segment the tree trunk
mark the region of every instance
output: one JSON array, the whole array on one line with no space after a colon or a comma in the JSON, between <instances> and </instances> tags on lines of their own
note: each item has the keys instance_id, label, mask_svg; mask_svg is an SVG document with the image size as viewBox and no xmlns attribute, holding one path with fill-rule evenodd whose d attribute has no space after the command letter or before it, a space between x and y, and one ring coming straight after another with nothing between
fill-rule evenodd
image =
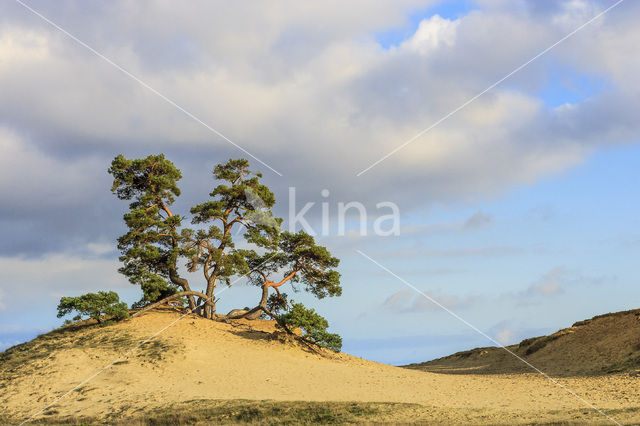
<instances>
[{"instance_id":1,"label":"tree trunk","mask_svg":"<svg viewBox=\"0 0 640 426\"><path fill-rule=\"evenodd\" d=\"M174 300L184 296L190 296L193 300L193 296L197 296L201 298L205 303L205 307L211 305L212 301L207 299L206 295L200 292L194 291L183 291L167 297L159 301L155 302L132 315L131 318L135 317L154 308L155 308L172 300ZM191 313L196 309L195 305L194 308L190 308Z\"/></svg>"},{"instance_id":2,"label":"tree trunk","mask_svg":"<svg viewBox=\"0 0 640 426\"><path fill-rule=\"evenodd\" d=\"M207 285L206 295L209 302L204 307L204 317L210 319L215 319L216 309L214 295L215 290L216 286L216 276L212 275L209 279Z\"/></svg>"},{"instance_id":3,"label":"tree trunk","mask_svg":"<svg viewBox=\"0 0 640 426\"><path fill-rule=\"evenodd\" d=\"M175 268L171 267L169 270L169 277L172 283L181 287L184 291L184 293L188 293L192 291L191 290L189 284L187 280L179 276ZM189 305L189 309L195 310L197 305L196 305L193 294L187 295Z\"/></svg>"},{"instance_id":4,"label":"tree trunk","mask_svg":"<svg viewBox=\"0 0 640 426\"><path fill-rule=\"evenodd\" d=\"M196 301L196 313L201 316L204 316L204 313L203 306L201 306L201 303L203 299L200 297L198 297Z\"/></svg>"},{"instance_id":5,"label":"tree trunk","mask_svg":"<svg viewBox=\"0 0 640 426\"><path fill-rule=\"evenodd\" d=\"M246 313L243 317L250 320L254 320L258 318L262 315L262 309L257 308L262 308L266 309L269 293L268 291L269 287L265 281L262 286L262 296L260 301L257 307Z\"/></svg>"}]
</instances>

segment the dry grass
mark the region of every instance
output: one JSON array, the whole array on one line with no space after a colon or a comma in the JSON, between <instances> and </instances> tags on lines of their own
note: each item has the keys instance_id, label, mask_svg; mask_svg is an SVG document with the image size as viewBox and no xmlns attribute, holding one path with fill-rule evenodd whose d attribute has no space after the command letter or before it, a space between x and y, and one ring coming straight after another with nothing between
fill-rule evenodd
<instances>
[{"instance_id":1,"label":"dry grass","mask_svg":"<svg viewBox=\"0 0 640 426\"><path fill-rule=\"evenodd\" d=\"M558 425L607 424L606 419L596 416L588 410L549 410L540 418L540 413L524 415L520 412L505 410L498 413L481 409L446 409L406 403L285 401L256 401L239 399L237 400L195 400L139 411L133 414L114 412L104 417L74 416L62 416L54 409L47 411L45 415L32 422L33 424L114 425L188 425L235 424L269 425L282 424L288 425L307 424L395 424L399 423L426 424L515 424ZM637 418L640 408L627 408L608 412L624 424L626 419ZM10 420L0 418L0 424L11 424Z\"/></svg>"}]
</instances>

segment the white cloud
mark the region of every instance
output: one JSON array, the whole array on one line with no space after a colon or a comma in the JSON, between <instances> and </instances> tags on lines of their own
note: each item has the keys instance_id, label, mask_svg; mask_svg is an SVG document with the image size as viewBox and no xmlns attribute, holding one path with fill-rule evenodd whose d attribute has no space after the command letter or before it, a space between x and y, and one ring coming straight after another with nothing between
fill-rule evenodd
<instances>
[{"instance_id":1,"label":"white cloud","mask_svg":"<svg viewBox=\"0 0 640 426\"><path fill-rule=\"evenodd\" d=\"M131 287L126 279L117 272L118 264L116 260L90 259L68 254L55 254L40 258L0 257L0 268L3 272L3 279L0 289L1 299L6 309L11 309L11 305L21 306L25 297L37 297L41 300L46 299L56 300L63 296L82 294L93 291L109 289L114 290Z\"/></svg>"},{"instance_id":2,"label":"white cloud","mask_svg":"<svg viewBox=\"0 0 640 426\"><path fill-rule=\"evenodd\" d=\"M528 183L578 164L600 147L637 140L640 128L636 113L640 107L640 55L632 55L640 41L637 19L640 3L627 1L359 178L355 174L435 122L562 37L611 3L572 0L559 2L479 0L475 11L454 21L434 16L425 19L405 42L387 51L376 42L376 33L406 25L410 15L436 3L413 0L251 3L195 1L176 4L158 0L142 3L119 0L89 4L72 0L36 4L42 13L286 175L282 180L252 161L253 169L261 169L282 204L288 186L295 186L317 201L320 189L330 188L332 200L371 203L387 200L396 201L404 214L419 213L423 217L429 206L457 205L495 194L518 183ZM210 168L218 162L244 154L63 34L47 25L13 1L0 4L0 188L0 225L3 229L1 302L9 312L36 294L48 299L107 288L133 288L117 271L117 260L96 259L109 254L109 245L123 229L122 212L127 206L109 195L108 163L120 151L131 158L164 151L184 173L179 211L201 201L211 190ZM605 80L605 90L570 106L550 109L539 96L558 67ZM431 240L428 248L414 240L387 255L408 259L423 257L499 256L533 252L530 248L483 244L470 238L452 247ZM557 275L526 283L520 292L507 295L508 301L553 297L576 280ZM424 312L441 309L422 297L400 292L387 299L390 312ZM473 306L474 297L435 291L430 295L455 310ZM460 232L466 226L463 220L415 232ZM467 220L466 229L489 224L492 216L481 211Z\"/></svg>"},{"instance_id":3,"label":"white cloud","mask_svg":"<svg viewBox=\"0 0 640 426\"><path fill-rule=\"evenodd\" d=\"M400 290L387 298L382 304L382 308L397 313L430 312L442 311L444 309L440 305L452 310L456 310L468 308L479 300L478 296L468 295L463 296L448 294L438 290L427 290L423 292L432 299L425 296L412 290ZM437 304L430 299L436 300Z\"/></svg>"},{"instance_id":4,"label":"white cloud","mask_svg":"<svg viewBox=\"0 0 640 426\"><path fill-rule=\"evenodd\" d=\"M422 20L413 36L401 44L402 49L412 50L424 55L442 46L452 47L455 43L456 29L459 24L457 20L453 21L443 18L438 15Z\"/></svg>"},{"instance_id":5,"label":"white cloud","mask_svg":"<svg viewBox=\"0 0 640 426\"><path fill-rule=\"evenodd\" d=\"M579 26L600 12L598 5L594 1L576 0L571 0L561 3L561 12L553 16L552 21L555 24L569 31L571 31ZM599 23L595 23L596 27Z\"/></svg>"},{"instance_id":6,"label":"white cloud","mask_svg":"<svg viewBox=\"0 0 640 426\"><path fill-rule=\"evenodd\" d=\"M538 280L529 286L527 293L534 295L550 296L559 293L563 292L563 286L569 279L567 270L563 267L556 267L546 273Z\"/></svg>"},{"instance_id":7,"label":"white cloud","mask_svg":"<svg viewBox=\"0 0 640 426\"><path fill-rule=\"evenodd\" d=\"M496 333L495 338L501 345L509 345L515 343L516 340L518 336L517 335L514 331L507 328L505 328Z\"/></svg>"},{"instance_id":8,"label":"white cloud","mask_svg":"<svg viewBox=\"0 0 640 426\"><path fill-rule=\"evenodd\" d=\"M555 296L573 290L579 287L590 286L597 286L606 283L611 283L617 280L617 276L588 276L576 270L569 269L563 266L557 266L544 273L542 276L533 282L524 290L515 294L516 298L520 299L519 304L530 303L534 303L541 298Z\"/></svg>"},{"instance_id":9,"label":"white cloud","mask_svg":"<svg viewBox=\"0 0 640 426\"><path fill-rule=\"evenodd\" d=\"M639 128L633 112L637 104L639 58L627 52L640 41L640 33L630 11L639 6L625 4L626 14L613 11L538 61L357 179L355 174L425 128L567 33L565 18L583 10L584 1L533 13L513 2L481 3L479 9L454 21L435 16L423 19L416 32L397 48L385 50L375 42L374 32L402 25L411 10L428 7L420 2L342 3L255 5L249 8L230 3L186 3L176 8L159 1L141 5L120 0L89 7L70 1L59 7L41 3L43 13L286 175L286 182L271 180L277 188L293 185L316 196L319 188L330 188L335 199L375 204L382 199L396 201L404 213L433 204L473 200L522 182L528 183L581 162L597 147L636 139ZM52 206L83 216L103 214L108 196L107 163L119 152L135 156L164 151L171 158L181 158L188 189L206 194L211 184L194 171L225 159L245 155L67 37L36 19L15 3L0 6L1 16L16 18L0 32L0 82L3 150L0 196L18 211L30 211L32 234L56 227L51 215ZM548 63L611 78L611 90L568 108L548 109L537 94L549 75ZM120 214L98 219L112 230ZM79 234L97 231L86 225ZM23 189L9 183L19 179ZM105 235L92 235L91 243Z\"/></svg>"},{"instance_id":10,"label":"white cloud","mask_svg":"<svg viewBox=\"0 0 640 426\"><path fill-rule=\"evenodd\" d=\"M90 243L87 245L87 249L91 254L98 255L102 255L106 254L111 253L116 249L115 244L109 243L99 242L101 243Z\"/></svg>"},{"instance_id":11,"label":"white cloud","mask_svg":"<svg viewBox=\"0 0 640 426\"><path fill-rule=\"evenodd\" d=\"M16 65L27 66L41 63L47 60L49 55L48 40L44 35L35 31L27 30L20 28L5 29L0 35L0 71L13 69L16 70Z\"/></svg>"},{"instance_id":12,"label":"white cloud","mask_svg":"<svg viewBox=\"0 0 640 426\"><path fill-rule=\"evenodd\" d=\"M547 73L542 62L534 64L358 179L353 175L426 127L566 33L567 18L593 13L583 2L571 2L547 12L549 19L540 19L507 3L500 5L482 4L480 9L453 22L435 15L422 21L414 34L397 48L385 51L374 41L373 32L400 25L417 2L340 3L255 5L248 9L234 4L188 3L176 8L159 1L143 7L135 3L115 1L88 8L72 1L59 8L41 4L43 13L286 174L287 183L304 188L329 187L337 199L362 201L397 200L404 212L437 202L462 201L500 190L516 182L528 182L580 162L597 146L628 140L638 129L632 103L640 87L637 81L638 59L626 53L640 38L640 32L630 14L609 14L550 53L545 60L612 77L612 91L584 103L549 111L535 94ZM183 158L185 181L192 172L193 161L212 163L241 153L90 52L35 18L16 4L2 4L2 17L17 17L0 32L0 114L3 118L0 130L0 190L3 224L12 233L10 251L20 245L44 252L56 249L50 241L75 246L79 235L92 234L83 244L94 254L106 254L113 234L97 235L100 229L116 230L121 224L120 204L109 198L108 161L119 152L136 156L161 151ZM511 247L474 247L454 250L412 249L408 255L454 256L511 254L520 249ZM461 226L472 228L490 223L490 216L480 211ZM562 285L553 282L532 287L538 294L554 294ZM186 186L207 192L210 180L194 183L197 176Z\"/></svg>"}]
</instances>

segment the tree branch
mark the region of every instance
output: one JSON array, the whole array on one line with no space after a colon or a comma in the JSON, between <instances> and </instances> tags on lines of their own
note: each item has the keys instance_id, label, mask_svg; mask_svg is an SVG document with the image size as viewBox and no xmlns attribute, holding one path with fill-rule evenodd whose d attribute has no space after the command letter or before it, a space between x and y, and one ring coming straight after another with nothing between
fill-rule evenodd
<instances>
[{"instance_id":1,"label":"tree branch","mask_svg":"<svg viewBox=\"0 0 640 426\"><path fill-rule=\"evenodd\" d=\"M294 270L286 277L281 281L279 283L275 283L271 281L271 284L267 285L270 287L274 287L277 291L277 288L285 283L295 276L298 271L297 267L296 269L295 267Z\"/></svg>"},{"instance_id":2,"label":"tree branch","mask_svg":"<svg viewBox=\"0 0 640 426\"><path fill-rule=\"evenodd\" d=\"M172 213L166 205L162 199L158 199L158 203L163 210L167 213L169 217L172 217L173 215Z\"/></svg>"},{"instance_id":3,"label":"tree branch","mask_svg":"<svg viewBox=\"0 0 640 426\"><path fill-rule=\"evenodd\" d=\"M213 305L213 302L204 294L200 292L196 291L183 291L167 297L159 301L153 303L137 312L129 317L132 318L141 315L141 314L157 307L170 301L186 296L198 296L202 300L206 300L205 305Z\"/></svg>"}]
</instances>

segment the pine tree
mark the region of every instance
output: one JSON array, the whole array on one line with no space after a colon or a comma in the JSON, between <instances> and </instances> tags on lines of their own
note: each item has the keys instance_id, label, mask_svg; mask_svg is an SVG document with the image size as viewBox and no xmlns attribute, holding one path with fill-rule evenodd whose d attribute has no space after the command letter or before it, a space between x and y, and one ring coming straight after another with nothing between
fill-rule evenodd
<instances>
[{"instance_id":1,"label":"pine tree","mask_svg":"<svg viewBox=\"0 0 640 426\"><path fill-rule=\"evenodd\" d=\"M270 210L275 202L274 195L268 187L260 182L261 174L249 171L249 162L244 159L238 159L216 166L213 172L214 178L227 183L216 186L210 195L213 199L191 208L194 224L208 224L209 228L188 232L188 247L195 253L189 264L191 272L201 267L206 283L205 295L212 300L218 281L230 286L231 276L248 274L250 270L241 251L236 250L233 240L233 228L242 227L251 232L256 229L267 230L272 233L279 228L280 220L274 218ZM204 317L215 318L215 303L204 310Z\"/></svg>"},{"instance_id":2,"label":"pine tree","mask_svg":"<svg viewBox=\"0 0 640 426\"><path fill-rule=\"evenodd\" d=\"M143 292L143 302L153 302L174 294L180 289L186 292L191 292L189 282L178 274L178 260L184 254L182 233L188 233L189 229L180 231L182 220L181 215L174 215L170 209L180 191L177 183L182 177L180 171L161 154L139 159L130 160L121 155L115 157L108 172L113 175L112 191L121 200L131 200L129 211L123 217L129 231L118 239L118 247L122 253L120 260L125 265L118 270L133 283L140 286ZM190 309L195 309L194 295L188 295Z\"/></svg>"},{"instance_id":3,"label":"pine tree","mask_svg":"<svg viewBox=\"0 0 640 426\"><path fill-rule=\"evenodd\" d=\"M124 218L129 231L118 239L118 247L122 253L120 259L124 265L120 270L132 283L140 286L143 292L143 302L150 303L149 308L169 300L187 296L191 310L201 307L201 313L208 318L215 318L215 301L214 294L218 281L230 285L232 277L247 274L249 269L245 259L235 248L233 228L243 227L247 230L278 228L281 221L274 218L270 210L275 202L273 194L266 185L260 183L261 174L250 172L248 161L244 159L230 160L213 168L214 179L226 182L215 187L210 194L212 200L197 205L191 209L193 225L208 225L208 228L190 229L182 226L182 216L173 213L170 208L181 193L177 183L181 178L181 172L163 155L154 155L141 159L128 160L119 154L113 161L109 171L114 177L112 190L120 199L132 201ZM191 290L188 280L178 273L179 259L184 260L191 273L202 268L205 281L205 290L201 292ZM193 296L199 297L197 304Z\"/></svg>"},{"instance_id":4,"label":"pine tree","mask_svg":"<svg viewBox=\"0 0 640 426\"><path fill-rule=\"evenodd\" d=\"M76 297L62 297L57 308L58 312L57 317L60 318L74 311L78 313L72 320L80 321L84 315L96 320L100 325L102 322L102 316L106 316L117 320L121 320L129 317L129 312L126 304L120 301L118 294L112 291L106 292L102 290L97 293L88 293L84 295Z\"/></svg>"},{"instance_id":5,"label":"pine tree","mask_svg":"<svg viewBox=\"0 0 640 426\"><path fill-rule=\"evenodd\" d=\"M340 296L342 292L340 281L340 274L335 269L339 264L339 259L333 256L325 247L317 245L313 237L304 231L275 233L256 228L246 233L247 240L265 249L265 253L261 255L252 250L243 251L251 276L252 282L261 288L262 292L261 298L257 306L244 316L249 319L258 318L266 309L269 296L269 288L273 288L280 297L280 287L291 281L294 291L298 290L296 284L302 284L305 291L310 292L320 299L329 296ZM278 281L274 281L269 277L282 271Z\"/></svg>"},{"instance_id":6,"label":"pine tree","mask_svg":"<svg viewBox=\"0 0 640 426\"><path fill-rule=\"evenodd\" d=\"M294 291L298 291L298 283L318 298L341 295L340 275L335 269L340 262L326 248L316 244L314 238L303 231L295 233L281 231L280 227L282 220L273 216L271 209L275 203L274 195L268 187L260 182L261 174L250 172L248 160L243 159L231 160L214 168L213 174L215 181L223 181L209 194L212 199L191 208L193 229L182 226L183 218L169 209L181 193L177 183L182 177L180 171L162 155L152 155L142 159L127 159L119 154L112 162L109 172L114 177L112 190L118 198L130 201L129 210L123 217L129 230L117 240L123 266L119 270L134 284L139 285L143 292L142 302L147 310L171 300L187 297L190 309L199 311L206 318L216 318L215 291L219 283L230 285L234 276L248 275L251 281L262 289L262 296L257 306L241 316L252 320L265 313L278 321L279 326L291 333L291 327L303 329L305 341L338 350L341 344L340 337L327 332L328 322L316 313L299 304L288 305L285 294L280 294L280 287L290 282ZM202 269L205 289L201 292L192 290L188 280L179 274L178 266L182 259L191 273ZM261 254L251 249L237 249L234 240L237 233L243 229L245 242L260 249ZM269 288L274 288L276 293L269 298ZM279 281L269 278L278 275Z\"/></svg>"}]
</instances>

